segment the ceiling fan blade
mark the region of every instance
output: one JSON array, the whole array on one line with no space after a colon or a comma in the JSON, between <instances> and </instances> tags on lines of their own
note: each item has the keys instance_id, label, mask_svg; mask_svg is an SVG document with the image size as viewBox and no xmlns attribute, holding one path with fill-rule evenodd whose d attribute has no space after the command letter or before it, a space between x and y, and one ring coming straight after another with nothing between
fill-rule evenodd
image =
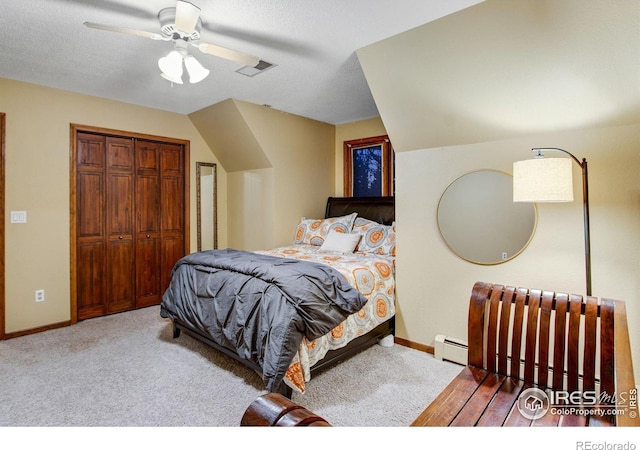
<instances>
[{"instance_id":1,"label":"ceiling fan blade","mask_svg":"<svg viewBox=\"0 0 640 450\"><path fill-rule=\"evenodd\" d=\"M168 40L167 38L157 33L150 32L131 29L128 28L116 27L95 23L89 22L84 22L84 25L90 28L92 28L106 31L110 31L133 35L149 38L155 40Z\"/></svg>"},{"instance_id":2,"label":"ceiling fan blade","mask_svg":"<svg viewBox=\"0 0 640 450\"><path fill-rule=\"evenodd\" d=\"M177 2L175 14L175 24L176 28L187 36L191 35L194 31L198 21L200 12L200 8L186 1L178 0Z\"/></svg>"},{"instance_id":3,"label":"ceiling fan blade","mask_svg":"<svg viewBox=\"0 0 640 450\"><path fill-rule=\"evenodd\" d=\"M208 43L191 43L204 53L237 62L247 66L255 67L260 62L260 58L234 50Z\"/></svg>"}]
</instances>

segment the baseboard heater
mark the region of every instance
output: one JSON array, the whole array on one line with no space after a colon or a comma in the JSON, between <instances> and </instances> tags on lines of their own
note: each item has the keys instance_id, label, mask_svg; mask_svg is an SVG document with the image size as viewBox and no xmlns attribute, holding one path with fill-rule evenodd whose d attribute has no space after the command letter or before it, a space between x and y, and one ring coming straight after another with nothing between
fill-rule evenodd
<instances>
[{"instance_id":1,"label":"baseboard heater","mask_svg":"<svg viewBox=\"0 0 640 450\"><path fill-rule=\"evenodd\" d=\"M448 361L463 365L467 365L468 355L468 346L466 342L440 334L435 336L434 351L434 356L436 359Z\"/></svg>"},{"instance_id":2,"label":"baseboard heater","mask_svg":"<svg viewBox=\"0 0 640 450\"><path fill-rule=\"evenodd\" d=\"M434 356L436 359L443 360L463 365L467 365L468 359L468 344L464 341L439 334L434 338ZM523 359L520 363L520 373L523 374L525 365ZM582 383L583 375L579 373L579 388L582 389ZM597 387L599 387L600 382L599 371L595 381ZM553 378L552 366L549 369L549 379ZM509 366L511 363L511 358L507 359ZM537 374L538 363L535 364ZM538 383L537 376L535 382ZM566 373L565 376L565 382L566 384Z\"/></svg>"}]
</instances>

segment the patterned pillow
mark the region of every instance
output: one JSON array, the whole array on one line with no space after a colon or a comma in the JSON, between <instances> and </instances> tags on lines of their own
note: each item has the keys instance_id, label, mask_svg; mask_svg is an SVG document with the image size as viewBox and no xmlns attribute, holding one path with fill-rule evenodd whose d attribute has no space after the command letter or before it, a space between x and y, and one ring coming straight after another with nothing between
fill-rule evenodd
<instances>
[{"instance_id":1,"label":"patterned pillow","mask_svg":"<svg viewBox=\"0 0 640 450\"><path fill-rule=\"evenodd\" d=\"M395 256L396 254L396 225L395 220L391 226L381 224L364 218L359 217L355 220L352 233L362 234L362 237L356 249L356 252L370 253Z\"/></svg>"},{"instance_id":2,"label":"patterned pillow","mask_svg":"<svg viewBox=\"0 0 640 450\"><path fill-rule=\"evenodd\" d=\"M326 238L330 230L334 230L338 232L346 233L350 233L353 227L354 222L357 215L356 212L345 216L322 219L308 219L302 218L296 229L294 239L294 244L308 244L321 246Z\"/></svg>"}]
</instances>

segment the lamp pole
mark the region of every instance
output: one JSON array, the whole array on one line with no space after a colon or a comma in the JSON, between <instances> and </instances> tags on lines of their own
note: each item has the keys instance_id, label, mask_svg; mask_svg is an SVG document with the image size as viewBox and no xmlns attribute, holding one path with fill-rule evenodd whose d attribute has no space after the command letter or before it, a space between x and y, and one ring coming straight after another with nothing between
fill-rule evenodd
<instances>
[{"instance_id":1,"label":"lamp pole","mask_svg":"<svg viewBox=\"0 0 640 450\"><path fill-rule=\"evenodd\" d=\"M588 168L586 158L581 161L568 151L558 148L533 148L532 151L541 151L548 150L559 151L567 154L578 164L581 169L582 173L583 203L584 229L585 257L586 281L586 294L590 297L592 293L591 284L591 266L590 243L590 229L589 206L588 177Z\"/></svg>"}]
</instances>

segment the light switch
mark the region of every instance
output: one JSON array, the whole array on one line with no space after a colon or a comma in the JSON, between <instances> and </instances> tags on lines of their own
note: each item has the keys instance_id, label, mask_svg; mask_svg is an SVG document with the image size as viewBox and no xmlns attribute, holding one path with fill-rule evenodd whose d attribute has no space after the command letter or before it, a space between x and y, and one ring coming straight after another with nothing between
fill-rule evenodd
<instances>
[{"instance_id":1,"label":"light switch","mask_svg":"<svg viewBox=\"0 0 640 450\"><path fill-rule=\"evenodd\" d=\"M27 212L25 211L11 211L11 223L27 223Z\"/></svg>"}]
</instances>

